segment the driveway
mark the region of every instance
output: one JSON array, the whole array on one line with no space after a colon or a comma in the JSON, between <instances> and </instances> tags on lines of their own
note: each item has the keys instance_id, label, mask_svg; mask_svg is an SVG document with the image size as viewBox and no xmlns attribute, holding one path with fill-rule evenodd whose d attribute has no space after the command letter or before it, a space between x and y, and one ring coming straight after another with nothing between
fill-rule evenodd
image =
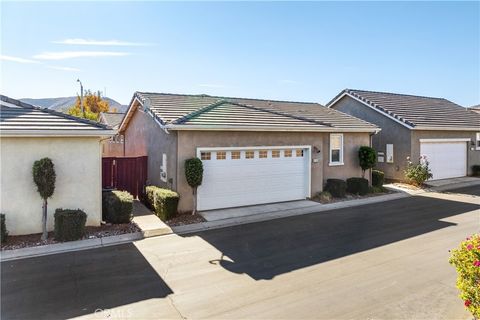
<instances>
[{"instance_id":1,"label":"driveway","mask_svg":"<svg viewBox=\"0 0 480 320\"><path fill-rule=\"evenodd\" d=\"M147 239L130 244L2 263L1 319L109 318L192 319L213 318L217 319L264 318L299 319L464 319L468 317L455 288L455 271L448 263L449 250L465 237L479 230L480 197L475 196L478 186L455 191L448 194L433 193L380 203L209 231L187 236L173 235Z\"/></svg>"}]
</instances>

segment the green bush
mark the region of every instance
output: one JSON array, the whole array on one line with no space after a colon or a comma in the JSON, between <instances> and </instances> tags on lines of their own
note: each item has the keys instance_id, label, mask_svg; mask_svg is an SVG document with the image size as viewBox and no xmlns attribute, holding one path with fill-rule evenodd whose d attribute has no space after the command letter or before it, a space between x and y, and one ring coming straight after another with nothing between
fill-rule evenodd
<instances>
[{"instance_id":1,"label":"green bush","mask_svg":"<svg viewBox=\"0 0 480 320\"><path fill-rule=\"evenodd\" d=\"M372 186L370 187L369 188L369 193L375 194L378 193L384 193L388 192L388 189L384 188L386 187L380 186Z\"/></svg>"},{"instance_id":2,"label":"green bush","mask_svg":"<svg viewBox=\"0 0 480 320\"><path fill-rule=\"evenodd\" d=\"M409 160L411 159L407 157L407 167L404 173L407 181L417 186L421 186L424 182L433 177L431 170L429 167L429 163L426 156L421 156L419 159L419 163L415 164Z\"/></svg>"},{"instance_id":3,"label":"green bush","mask_svg":"<svg viewBox=\"0 0 480 320\"><path fill-rule=\"evenodd\" d=\"M480 235L476 234L462 242L457 249L453 249L449 261L456 269L457 273L457 279L456 284L460 292L459 296L464 302L465 307L469 310L476 319L480 319L480 287L479 283L480 279Z\"/></svg>"},{"instance_id":4,"label":"green bush","mask_svg":"<svg viewBox=\"0 0 480 320\"><path fill-rule=\"evenodd\" d=\"M55 239L59 241L72 241L81 239L84 235L85 231L85 227L87 215L86 213L79 209L74 210L72 209L60 209L55 210L54 217L55 222L54 229Z\"/></svg>"},{"instance_id":5,"label":"green bush","mask_svg":"<svg viewBox=\"0 0 480 320\"><path fill-rule=\"evenodd\" d=\"M118 191L106 191L102 193L102 217L104 221L115 224L128 223L132 220L133 216L132 212L133 210L133 196L126 191Z\"/></svg>"},{"instance_id":6,"label":"green bush","mask_svg":"<svg viewBox=\"0 0 480 320\"><path fill-rule=\"evenodd\" d=\"M327 191L323 191L317 194L317 198L322 202L324 203L328 203L328 202L332 201L332 195Z\"/></svg>"},{"instance_id":7,"label":"green bush","mask_svg":"<svg viewBox=\"0 0 480 320\"><path fill-rule=\"evenodd\" d=\"M6 225L5 214L0 214L0 243L4 243L5 242L8 235L8 230L7 232Z\"/></svg>"},{"instance_id":8,"label":"green bush","mask_svg":"<svg viewBox=\"0 0 480 320\"><path fill-rule=\"evenodd\" d=\"M179 200L179 196L177 192L167 189L160 188L156 186L146 186L146 195L149 206L153 209L155 213L161 220L165 221L173 217L177 213L177 209Z\"/></svg>"},{"instance_id":9,"label":"green bush","mask_svg":"<svg viewBox=\"0 0 480 320\"><path fill-rule=\"evenodd\" d=\"M193 209L192 213L195 214L197 210L197 188L202 184L203 176L203 164L200 158L191 158L186 160L185 161L185 175L187 182L192 189L193 193Z\"/></svg>"},{"instance_id":10,"label":"green bush","mask_svg":"<svg viewBox=\"0 0 480 320\"><path fill-rule=\"evenodd\" d=\"M337 198L341 198L345 197L346 193L346 183L344 180L338 179L327 179L327 182L325 186L324 191L328 191L333 197Z\"/></svg>"},{"instance_id":11,"label":"green bush","mask_svg":"<svg viewBox=\"0 0 480 320\"><path fill-rule=\"evenodd\" d=\"M365 175L365 171L369 169L373 168L377 161L377 155L376 150L368 146L361 146L359 149L358 154L360 166L362 169L362 177L366 176Z\"/></svg>"},{"instance_id":12,"label":"green bush","mask_svg":"<svg viewBox=\"0 0 480 320\"><path fill-rule=\"evenodd\" d=\"M372 186L379 187L383 186L384 182L384 172L377 170L372 170Z\"/></svg>"},{"instance_id":13,"label":"green bush","mask_svg":"<svg viewBox=\"0 0 480 320\"><path fill-rule=\"evenodd\" d=\"M472 175L475 176L480 176L480 165L472 165Z\"/></svg>"},{"instance_id":14,"label":"green bush","mask_svg":"<svg viewBox=\"0 0 480 320\"><path fill-rule=\"evenodd\" d=\"M347 188L347 192L351 193L352 194L364 195L368 194L369 190L368 180L364 178L353 177L346 180Z\"/></svg>"}]
</instances>

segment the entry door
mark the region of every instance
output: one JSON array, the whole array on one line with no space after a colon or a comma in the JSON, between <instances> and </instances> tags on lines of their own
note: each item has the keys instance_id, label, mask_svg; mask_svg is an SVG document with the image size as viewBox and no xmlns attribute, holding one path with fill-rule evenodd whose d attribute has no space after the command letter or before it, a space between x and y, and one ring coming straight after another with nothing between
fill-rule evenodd
<instances>
[{"instance_id":1,"label":"entry door","mask_svg":"<svg viewBox=\"0 0 480 320\"><path fill-rule=\"evenodd\" d=\"M288 201L303 199L309 196L309 162L310 157L308 148L284 147L274 147L276 148L231 150L201 150L199 156L202 160L204 168L204 175L202 184L198 189L198 210L204 210Z\"/></svg>"},{"instance_id":2,"label":"entry door","mask_svg":"<svg viewBox=\"0 0 480 320\"><path fill-rule=\"evenodd\" d=\"M420 153L426 156L434 178L430 180L434 180L466 176L467 172L467 142L421 142Z\"/></svg>"}]
</instances>

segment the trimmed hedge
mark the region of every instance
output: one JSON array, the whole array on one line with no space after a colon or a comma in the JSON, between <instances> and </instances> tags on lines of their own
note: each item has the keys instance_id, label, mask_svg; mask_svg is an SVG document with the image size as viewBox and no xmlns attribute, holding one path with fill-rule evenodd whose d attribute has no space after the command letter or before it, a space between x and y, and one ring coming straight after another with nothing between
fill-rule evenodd
<instances>
[{"instance_id":1,"label":"trimmed hedge","mask_svg":"<svg viewBox=\"0 0 480 320\"><path fill-rule=\"evenodd\" d=\"M384 172L377 170L372 170L372 185L376 187L382 187L384 183Z\"/></svg>"},{"instance_id":2,"label":"trimmed hedge","mask_svg":"<svg viewBox=\"0 0 480 320\"><path fill-rule=\"evenodd\" d=\"M472 175L475 176L480 176L480 165L472 165Z\"/></svg>"},{"instance_id":3,"label":"trimmed hedge","mask_svg":"<svg viewBox=\"0 0 480 320\"><path fill-rule=\"evenodd\" d=\"M368 180L364 178L353 177L346 180L347 187L347 191L352 194L364 195L368 194L369 190Z\"/></svg>"},{"instance_id":4,"label":"trimmed hedge","mask_svg":"<svg viewBox=\"0 0 480 320\"><path fill-rule=\"evenodd\" d=\"M6 225L5 214L0 214L0 242L3 243L5 242L8 235L7 228L6 230Z\"/></svg>"},{"instance_id":5,"label":"trimmed hedge","mask_svg":"<svg viewBox=\"0 0 480 320\"><path fill-rule=\"evenodd\" d=\"M55 210L54 216L55 222L54 229L55 239L59 241L72 241L81 239L85 233L85 227L87 215L86 213L79 209L60 209Z\"/></svg>"},{"instance_id":6,"label":"trimmed hedge","mask_svg":"<svg viewBox=\"0 0 480 320\"><path fill-rule=\"evenodd\" d=\"M165 221L173 217L177 213L177 209L179 200L179 195L177 192L167 189L162 188L155 186L146 186L146 195L148 203L150 207L161 220Z\"/></svg>"},{"instance_id":7,"label":"trimmed hedge","mask_svg":"<svg viewBox=\"0 0 480 320\"><path fill-rule=\"evenodd\" d=\"M104 191L102 194L102 217L104 221L115 224L128 223L132 220L133 216L132 212L133 210L133 196L129 192L125 191L115 191Z\"/></svg>"},{"instance_id":8,"label":"trimmed hedge","mask_svg":"<svg viewBox=\"0 0 480 320\"><path fill-rule=\"evenodd\" d=\"M327 182L325 186L324 191L328 191L333 197L337 198L341 198L345 197L346 193L347 186L345 181L340 179L327 179Z\"/></svg>"}]
</instances>

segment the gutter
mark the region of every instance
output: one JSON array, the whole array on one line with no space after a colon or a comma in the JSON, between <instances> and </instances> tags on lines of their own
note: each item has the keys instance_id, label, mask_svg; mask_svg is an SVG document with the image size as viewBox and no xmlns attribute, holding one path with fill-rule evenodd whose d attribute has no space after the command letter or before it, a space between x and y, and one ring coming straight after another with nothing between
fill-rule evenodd
<instances>
[{"instance_id":1,"label":"gutter","mask_svg":"<svg viewBox=\"0 0 480 320\"><path fill-rule=\"evenodd\" d=\"M100 129L96 130L84 130L80 131L66 130L0 130L0 137L103 137L107 138L115 135L117 131L113 130L105 130Z\"/></svg>"},{"instance_id":2,"label":"gutter","mask_svg":"<svg viewBox=\"0 0 480 320\"><path fill-rule=\"evenodd\" d=\"M197 125L166 125L164 129L171 130L181 130L204 131L265 131L288 132L360 132L364 132L377 133L381 130L378 128L337 128L333 127L321 128L302 128L294 127L290 128L282 127L264 127L254 126L256 127L248 126L219 126Z\"/></svg>"}]
</instances>

